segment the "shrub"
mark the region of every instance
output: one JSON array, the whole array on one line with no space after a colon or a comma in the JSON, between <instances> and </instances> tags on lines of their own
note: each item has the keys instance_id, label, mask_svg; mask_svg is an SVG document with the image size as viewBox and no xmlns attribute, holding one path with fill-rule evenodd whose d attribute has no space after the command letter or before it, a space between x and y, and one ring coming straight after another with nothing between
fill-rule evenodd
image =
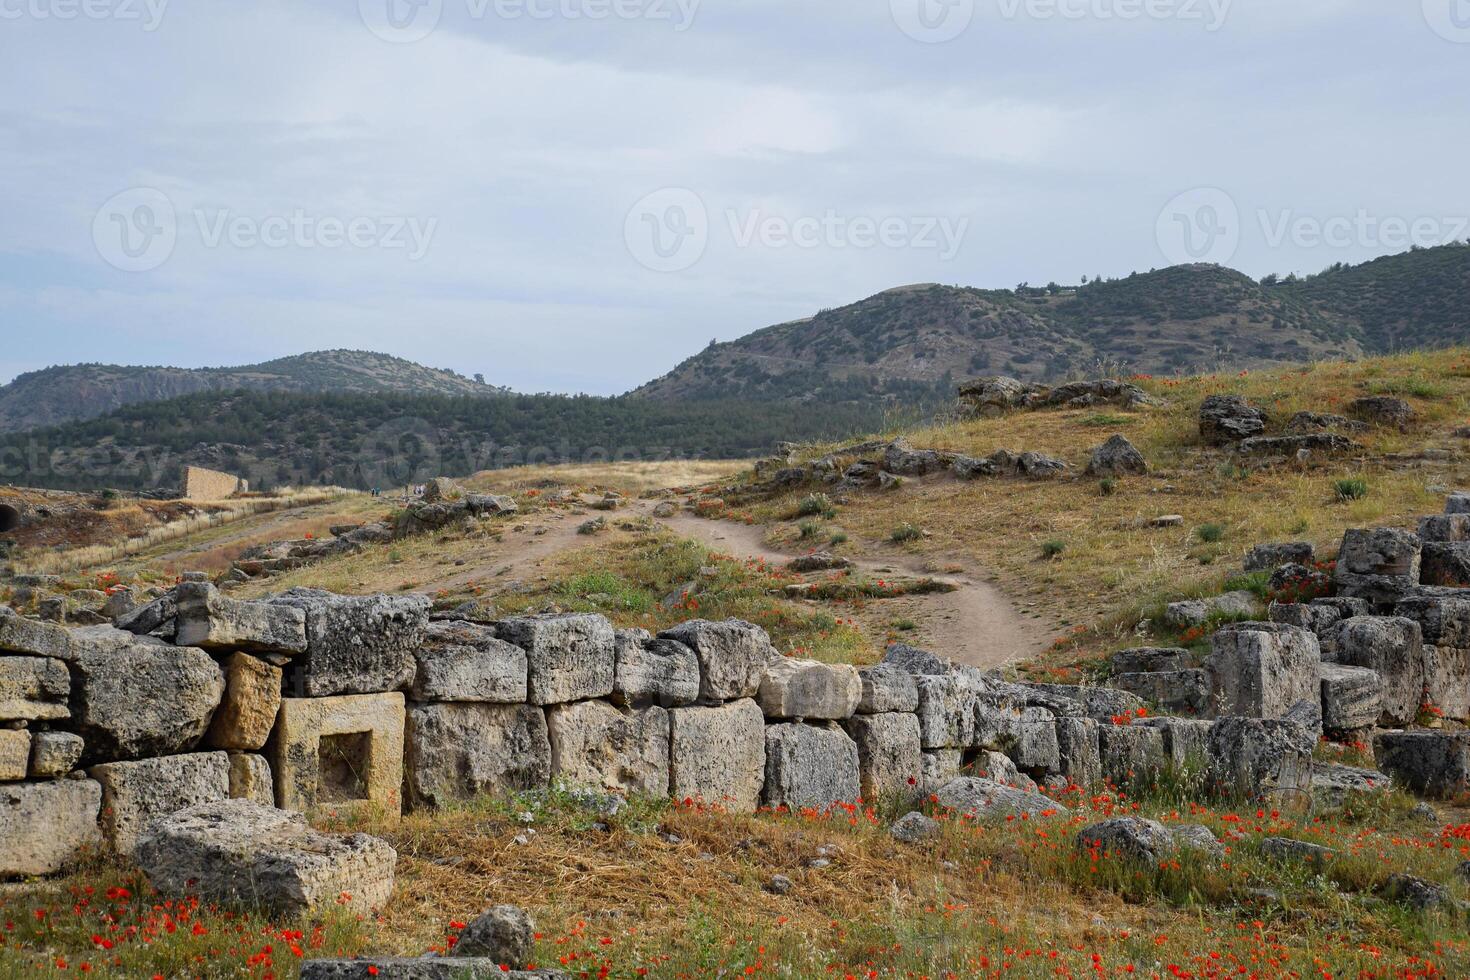
<instances>
[{"instance_id":1,"label":"shrub","mask_svg":"<svg viewBox=\"0 0 1470 980\"><path fill-rule=\"evenodd\" d=\"M1196 530L1196 534L1201 541L1207 543L1216 543L1222 540L1224 536L1225 530L1222 525L1214 523L1209 523L1200 526Z\"/></svg>"},{"instance_id":2,"label":"shrub","mask_svg":"<svg viewBox=\"0 0 1470 980\"><path fill-rule=\"evenodd\" d=\"M1110 477L1101 480L1099 484L1099 490L1102 496L1111 496L1116 492L1117 486L1117 481Z\"/></svg>"},{"instance_id":3,"label":"shrub","mask_svg":"<svg viewBox=\"0 0 1470 980\"><path fill-rule=\"evenodd\" d=\"M1366 498L1369 492L1369 486L1365 479L1358 477L1335 480L1334 486L1336 497L1341 502Z\"/></svg>"},{"instance_id":4,"label":"shrub","mask_svg":"<svg viewBox=\"0 0 1470 980\"><path fill-rule=\"evenodd\" d=\"M1064 552L1066 547L1065 542L1057 540L1052 540L1043 543L1041 547L1042 557L1046 559L1054 559L1060 556Z\"/></svg>"},{"instance_id":5,"label":"shrub","mask_svg":"<svg viewBox=\"0 0 1470 980\"><path fill-rule=\"evenodd\" d=\"M805 540L817 537L822 533L822 525L817 520L802 520L798 525L799 534L801 539Z\"/></svg>"},{"instance_id":6,"label":"shrub","mask_svg":"<svg viewBox=\"0 0 1470 980\"><path fill-rule=\"evenodd\" d=\"M835 532L829 539L829 543L834 546L846 543L849 539L848 535L844 532Z\"/></svg>"},{"instance_id":7,"label":"shrub","mask_svg":"<svg viewBox=\"0 0 1470 980\"><path fill-rule=\"evenodd\" d=\"M923 533L920 529L909 523L905 522L894 529L891 535L891 540L896 543L904 543L913 541L922 538Z\"/></svg>"},{"instance_id":8,"label":"shrub","mask_svg":"<svg viewBox=\"0 0 1470 980\"><path fill-rule=\"evenodd\" d=\"M818 492L811 494L802 499L797 506L797 517L808 517L819 516L830 519L836 516L837 510L831 499L827 494Z\"/></svg>"}]
</instances>

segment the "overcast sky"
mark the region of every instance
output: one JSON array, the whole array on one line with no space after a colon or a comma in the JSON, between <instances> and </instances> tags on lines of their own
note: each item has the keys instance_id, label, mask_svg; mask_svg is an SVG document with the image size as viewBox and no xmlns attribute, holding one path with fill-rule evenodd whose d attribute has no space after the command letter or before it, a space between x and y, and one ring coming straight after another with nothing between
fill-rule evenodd
<instances>
[{"instance_id":1,"label":"overcast sky","mask_svg":"<svg viewBox=\"0 0 1470 980\"><path fill-rule=\"evenodd\" d=\"M1253 274L1310 270L1470 235L1470 0L393 0L250 0L244 4L155 0L0 0L0 376L76 360L218 366L337 346L381 350L525 390L623 392L707 345L912 281L1000 287L1123 274L1189 259L1219 260Z\"/></svg>"}]
</instances>

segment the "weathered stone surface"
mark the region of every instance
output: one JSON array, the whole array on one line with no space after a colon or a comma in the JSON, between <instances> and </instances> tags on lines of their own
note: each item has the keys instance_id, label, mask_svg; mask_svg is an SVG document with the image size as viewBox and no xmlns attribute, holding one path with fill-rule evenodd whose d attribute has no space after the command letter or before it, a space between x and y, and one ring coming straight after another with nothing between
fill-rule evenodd
<instances>
[{"instance_id":1,"label":"weathered stone surface","mask_svg":"<svg viewBox=\"0 0 1470 980\"><path fill-rule=\"evenodd\" d=\"M1126 816L1107 820L1084 827L1075 838L1079 850L1089 853L1093 861L1112 859L1144 865L1153 868L1178 850L1178 846L1171 832L1158 822L1143 818Z\"/></svg>"},{"instance_id":2,"label":"weathered stone surface","mask_svg":"<svg viewBox=\"0 0 1470 980\"><path fill-rule=\"evenodd\" d=\"M1260 849L1263 856L1271 860L1284 864L1305 865L1317 871L1324 869L1339 854L1336 850L1320 845L1288 838L1272 837L1263 839L1260 844Z\"/></svg>"},{"instance_id":3,"label":"weathered stone surface","mask_svg":"<svg viewBox=\"0 0 1470 980\"><path fill-rule=\"evenodd\" d=\"M1425 912L1439 907L1451 905L1453 901L1449 892L1444 886L1418 877L1402 873L1393 873L1385 881L1380 892L1386 899L1399 903L1420 912Z\"/></svg>"},{"instance_id":4,"label":"weathered stone surface","mask_svg":"<svg viewBox=\"0 0 1470 980\"><path fill-rule=\"evenodd\" d=\"M80 761L85 744L79 736L64 732L47 731L32 733L29 766L29 774L32 779L43 779L56 778L70 773Z\"/></svg>"},{"instance_id":5,"label":"weathered stone surface","mask_svg":"<svg viewBox=\"0 0 1470 980\"><path fill-rule=\"evenodd\" d=\"M1381 770L1394 778L1395 782L1420 795L1443 799L1455 798L1470 790L1470 734L1438 731L1399 731L1380 733L1375 740L1375 761Z\"/></svg>"},{"instance_id":6,"label":"weathered stone surface","mask_svg":"<svg viewBox=\"0 0 1470 980\"><path fill-rule=\"evenodd\" d=\"M498 905L487 910L471 922L462 931L454 948L455 957L483 957L507 966L522 966L532 961L535 938L535 927L529 915L520 907L512 905Z\"/></svg>"},{"instance_id":7,"label":"weathered stone surface","mask_svg":"<svg viewBox=\"0 0 1470 980\"><path fill-rule=\"evenodd\" d=\"M906 644L895 644L888 646L882 664L893 666L905 671L912 675L930 675L939 676L948 673L950 662L937 655Z\"/></svg>"},{"instance_id":8,"label":"weathered stone surface","mask_svg":"<svg viewBox=\"0 0 1470 980\"><path fill-rule=\"evenodd\" d=\"M307 812L324 805L340 812L373 807L390 816L399 815L402 805L405 716L403 695L399 691L379 694L347 695L324 698L283 698L269 748L278 805L285 809Z\"/></svg>"},{"instance_id":9,"label":"weathered stone surface","mask_svg":"<svg viewBox=\"0 0 1470 980\"><path fill-rule=\"evenodd\" d=\"M1417 533L1426 546L1430 543L1470 543L1470 514L1448 514L1420 518Z\"/></svg>"},{"instance_id":10,"label":"weathered stone surface","mask_svg":"<svg viewBox=\"0 0 1470 980\"><path fill-rule=\"evenodd\" d=\"M763 805L798 810L805 808L823 809L837 803L854 802L861 797L858 749L852 739L837 725L829 723L823 725L784 723L766 727L766 771L762 799Z\"/></svg>"},{"instance_id":11,"label":"weathered stone surface","mask_svg":"<svg viewBox=\"0 0 1470 980\"><path fill-rule=\"evenodd\" d=\"M20 616L7 606L0 606L0 651L17 654L25 654L61 660L71 660L73 655L69 631L61 626Z\"/></svg>"},{"instance_id":12,"label":"weathered stone surface","mask_svg":"<svg viewBox=\"0 0 1470 980\"><path fill-rule=\"evenodd\" d=\"M1136 719L1133 726L1151 728L1161 733L1166 761L1177 770L1187 770L1202 771L1208 764L1209 738L1212 722L1204 720L1167 717Z\"/></svg>"},{"instance_id":13,"label":"weathered stone surface","mask_svg":"<svg viewBox=\"0 0 1470 980\"><path fill-rule=\"evenodd\" d=\"M224 692L224 673L205 652L192 648L170 646L152 638L141 638L105 625L76 630L73 637L72 688L72 728L86 740L85 760L92 761L119 760L169 754L193 748L204 735Z\"/></svg>"},{"instance_id":14,"label":"weathered stone surface","mask_svg":"<svg viewBox=\"0 0 1470 980\"><path fill-rule=\"evenodd\" d=\"M766 762L764 715L754 700L742 699L720 706L671 709L671 794L677 799L701 799L707 803L722 805L733 812L752 812L757 809L765 780Z\"/></svg>"},{"instance_id":15,"label":"weathered stone surface","mask_svg":"<svg viewBox=\"0 0 1470 980\"><path fill-rule=\"evenodd\" d=\"M1373 670L1380 677L1381 723L1391 726L1401 726L1411 723L1418 714L1426 682L1421 628L1417 622L1403 617L1370 617L1349 618L1338 625L1337 658L1339 663Z\"/></svg>"},{"instance_id":16,"label":"weathered stone surface","mask_svg":"<svg viewBox=\"0 0 1470 980\"><path fill-rule=\"evenodd\" d=\"M1140 475L1148 473L1148 464L1141 452L1125 437L1119 434L1111 437L1103 444L1092 451L1085 473L1090 476L1114 476L1136 474Z\"/></svg>"},{"instance_id":17,"label":"weathered stone surface","mask_svg":"<svg viewBox=\"0 0 1470 980\"><path fill-rule=\"evenodd\" d=\"M963 777L948 782L935 794L940 805L962 814L969 814L979 817L1024 814L1034 817L1049 813L1066 815L1067 809L1053 800L1043 795L1006 786L993 780Z\"/></svg>"},{"instance_id":18,"label":"weathered stone surface","mask_svg":"<svg viewBox=\"0 0 1470 980\"><path fill-rule=\"evenodd\" d=\"M815 661L779 657L771 660L759 688L757 699L767 717L820 720L841 720L852 716L861 698L862 684L856 668L850 665L830 665Z\"/></svg>"},{"instance_id":19,"label":"weathered stone surface","mask_svg":"<svg viewBox=\"0 0 1470 980\"><path fill-rule=\"evenodd\" d=\"M1014 761L1008 756L999 752L984 750L979 753L967 768L969 773L978 778L988 779L1001 784L1034 793L1038 787L1034 780L1022 773Z\"/></svg>"},{"instance_id":20,"label":"weathered stone surface","mask_svg":"<svg viewBox=\"0 0 1470 980\"><path fill-rule=\"evenodd\" d=\"M100 843L97 820L102 802L102 788L94 780L59 780L46 782L0 785L0 878L53 874L77 858L85 848L93 847Z\"/></svg>"},{"instance_id":21,"label":"weathered stone surface","mask_svg":"<svg viewBox=\"0 0 1470 980\"><path fill-rule=\"evenodd\" d=\"M1232 395L1212 395L1203 400L1199 412L1199 430L1203 442L1210 446L1223 446L1262 434L1265 430L1266 415L1263 411L1248 404L1243 397Z\"/></svg>"},{"instance_id":22,"label":"weathered stone surface","mask_svg":"<svg viewBox=\"0 0 1470 980\"><path fill-rule=\"evenodd\" d=\"M1020 687L1051 696L1075 701L1081 705L1086 716L1101 723L1110 723L1113 719L1125 716L1135 716L1146 709L1145 703L1134 694L1108 687L1049 684L1025 684Z\"/></svg>"},{"instance_id":23,"label":"weathered stone surface","mask_svg":"<svg viewBox=\"0 0 1470 980\"><path fill-rule=\"evenodd\" d=\"M942 471L946 466L947 461L941 454L933 450L914 450L900 439L889 445L885 450L882 466L885 471L902 476L921 476Z\"/></svg>"},{"instance_id":24,"label":"weathered stone surface","mask_svg":"<svg viewBox=\"0 0 1470 980\"><path fill-rule=\"evenodd\" d=\"M676 641L694 650L698 658L700 670L700 698L709 701L721 701L753 697L758 691L773 649L766 632L755 625L732 619L722 622L688 621L659 636Z\"/></svg>"},{"instance_id":25,"label":"weathered stone surface","mask_svg":"<svg viewBox=\"0 0 1470 980\"><path fill-rule=\"evenodd\" d=\"M1208 671L1200 669L1179 670L1115 675L1110 682L1119 689L1133 694L1169 712L1198 716L1208 713L1211 709L1212 681Z\"/></svg>"},{"instance_id":26,"label":"weathered stone surface","mask_svg":"<svg viewBox=\"0 0 1470 980\"><path fill-rule=\"evenodd\" d=\"M31 733L25 729L16 730L0 729L0 782L24 780L28 773L31 750Z\"/></svg>"},{"instance_id":27,"label":"weathered stone surface","mask_svg":"<svg viewBox=\"0 0 1470 980\"><path fill-rule=\"evenodd\" d=\"M1209 828L1198 824L1186 824L1172 827L1171 835L1176 845L1181 849L1198 851L1211 858L1220 858L1225 856L1226 848Z\"/></svg>"},{"instance_id":28,"label":"weathered stone surface","mask_svg":"<svg viewBox=\"0 0 1470 980\"><path fill-rule=\"evenodd\" d=\"M528 662L526 652L513 644L497 638L495 628L462 621L431 622L427 627L423 646L414 651L417 667L411 694L416 701L431 702L526 703L528 691Z\"/></svg>"},{"instance_id":29,"label":"weathered stone surface","mask_svg":"<svg viewBox=\"0 0 1470 980\"><path fill-rule=\"evenodd\" d=\"M1395 605L1393 616L1410 619L1419 624L1423 643L1430 645L1466 648L1470 646L1470 599L1425 596L1406 599Z\"/></svg>"},{"instance_id":30,"label":"weathered stone surface","mask_svg":"<svg viewBox=\"0 0 1470 980\"><path fill-rule=\"evenodd\" d=\"M859 669L862 691L857 710L858 714L878 714L894 712L915 712L918 707L918 692L912 674L892 664L884 663Z\"/></svg>"},{"instance_id":31,"label":"weathered stone surface","mask_svg":"<svg viewBox=\"0 0 1470 980\"><path fill-rule=\"evenodd\" d=\"M235 600L222 595L214 586L207 583L183 582L175 590L176 615L175 642L182 646L194 646L213 651L249 651L267 653L298 654L307 649L306 615L301 609L283 605Z\"/></svg>"},{"instance_id":32,"label":"weathered stone surface","mask_svg":"<svg viewBox=\"0 0 1470 980\"><path fill-rule=\"evenodd\" d=\"M925 674L914 676L918 698L917 716L920 727L923 748L961 748L969 745L973 736L973 699L966 699L954 676Z\"/></svg>"},{"instance_id":33,"label":"weathered stone surface","mask_svg":"<svg viewBox=\"0 0 1470 980\"><path fill-rule=\"evenodd\" d=\"M1470 717L1470 649L1462 647L1434 646L1426 644L1423 648L1425 679L1425 705L1445 718L1463 720Z\"/></svg>"},{"instance_id":34,"label":"weathered stone surface","mask_svg":"<svg viewBox=\"0 0 1470 980\"><path fill-rule=\"evenodd\" d=\"M933 819L915 810L896 820L890 830L890 835L900 843L915 844L938 835L941 830L940 824Z\"/></svg>"},{"instance_id":35,"label":"weathered stone surface","mask_svg":"<svg viewBox=\"0 0 1470 980\"><path fill-rule=\"evenodd\" d=\"M552 707L547 713L553 777L568 784L620 793L667 797L669 792L670 748L670 724L667 710L656 706L638 709L620 709L606 702L596 700Z\"/></svg>"},{"instance_id":36,"label":"weathered stone surface","mask_svg":"<svg viewBox=\"0 0 1470 980\"><path fill-rule=\"evenodd\" d=\"M1329 733L1342 734L1370 728L1376 725L1382 713L1381 682L1377 673L1370 669L1334 663L1324 663L1319 666L1323 726Z\"/></svg>"},{"instance_id":37,"label":"weathered stone surface","mask_svg":"<svg viewBox=\"0 0 1470 980\"><path fill-rule=\"evenodd\" d=\"M306 618L307 650L293 662L293 670L300 670L301 692L310 698L347 694L368 694L399 690L409 685L416 669L413 654L423 643L431 602L427 596L415 595L340 596L319 590L295 588L268 601L304 611Z\"/></svg>"},{"instance_id":38,"label":"weathered stone surface","mask_svg":"<svg viewBox=\"0 0 1470 980\"><path fill-rule=\"evenodd\" d=\"M669 708L692 704L699 698L700 671L698 658L694 651L679 641L653 638L645 629L616 630L615 679L612 701L627 706L656 705Z\"/></svg>"},{"instance_id":39,"label":"weathered stone surface","mask_svg":"<svg viewBox=\"0 0 1470 980\"><path fill-rule=\"evenodd\" d=\"M608 696L613 691L615 674L615 635L611 625L603 616L584 614L554 614L509 619L497 624L498 637L526 650L528 665L528 697L531 704L547 705Z\"/></svg>"},{"instance_id":40,"label":"weathered stone surface","mask_svg":"<svg viewBox=\"0 0 1470 980\"><path fill-rule=\"evenodd\" d=\"M132 856L140 837L151 822L197 804L227 800L229 796L229 761L226 752L208 752L98 765L91 768L88 774L102 786L101 829L107 844L124 856Z\"/></svg>"},{"instance_id":41,"label":"weathered stone surface","mask_svg":"<svg viewBox=\"0 0 1470 980\"><path fill-rule=\"evenodd\" d=\"M1243 565L1245 572L1262 571L1273 571L1285 564L1296 564L1309 566L1315 563L1315 551L1313 545L1307 542L1277 542L1257 545L1246 554Z\"/></svg>"},{"instance_id":42,"label":"weathered stone surface","mask_svg":"<svg viewBox=\"0 0 1470 980\"><path fill-rule=\"evenodd\" d=\"M1086 788L1099 784L1102 780L1102 760L1098 733L1100 724L1091 718L1058 718L1056 724L1060 765L1060 773L1074 785Z\"/></svg>"},{"instance_id":43,"label":"weathered stone surface","mask_svg":"<svg viewBox=\"0 0 1470 980\"><path fill-rule=\"evenodd\" d=\"M1230 717L1215 722L1210 731L1209 753L1210 779L1216 790L1222 793L1249 798L1275 792L1305 791L1311 787L1312 755L1316 740L1307 730L1291 722L1279 720Z\"/></svg>"},{"instance_id":44,"label":"weathered stone surface","mask_svg":"<svg viewBox=\"0 0 1470 980\"><path fill-rule=\"evenodd\" d=\"M136 860L155 889L168 898L198 897L205 902L259 909L275 916L293 916L340 906L364 914L385 905L393 889L396 854L388 843L364 834L342 836L323 834L311 829L304 816L245 800L219 800L190 806L154 819L141 835L134 850Z\"/></svg>"},{"instance_id":45,"label":"weathered stone surface","mask_svg":"<svg viewBox=\"0 0 1470 980\"><path fill-rule=\"evenodd\" d=\"M1364 599L1376 604L1391 603L1409 594L1419 584L1421 563L1422 543L1416 534L1395 528L1349 529L1344 537L1335 572L1335 580L1339 594Z\"/></svg>"},{"instance_id":46,"label":"weathered stone surface","mask_svg":"<svg viewBox=\"0 0 1470 980\"><path fill-rule=\"evenodd\" d=\"M509 791L531 789L547 785L551 776L551 747L545 712L532 705L460 704L414 704L407 714L405 768L410 799L416 806L439 806L485 794L502 794Z\"/></svg>"},{"instance_id":47,"label":"weathered stone surface","mask_svg":"<svg viewBox=\"0 0 1470 980\"><path fill-rule=\"evenodd\" d=\"M29 656L0 656L0 722L19 720L27 721L64 719L70 715L67 705L70 688L70 677L65 663L53 658Z\"/></svg>"},{"instance_id":48,"label":"weathered stone surface","mask_svg":"<svg viewBox=\"0 0 1470 980\"><path fill-rule=\"evenodd\" d=\"M1237 444L1237 451L1244 456L1263 458L1301 459L1317 455L1335 455L1349 453L1359 449L1359 445L1347 437L1331 432L1319 432L1308 434L1265 437L1261 436L1246 439Z\"/></svg>"},{"instance_id":49,"label":"weathered stone surface","mask_svg":"<svg viewBox=\"0 0 1470 980\"><path fill-rule=\"evenodd\" d=\"M1470 493L1464 492L1458 492L1447 495L1445 510L1445 514L1470 514Z\"/></svg>"},{"instance_id":50,"label":"weathered stone surface","mask_svg":"<svg viewBox=\"0 0 1470 980\"><path fill-rule=\"evenodd\" d=\"M1311 781L1313 796L1329 806L1341 806L1352 796L1385 793L1391 788L1391 778L1379 771L1328 763L1316 762L1313 766Z\"/></svg>"},{"instance_id":51,"label":"weathered stone surface","mask_svg":"<svg viewBox=\"0 0 1470 980\"><path fill-rule=\"evenodd\" d=\"M1320 659L1320 647L1314 634L1306 630L1275 623L1235 623L1221 628L1213 637L1211 653L1205 664L1211 678L1213 708L1218 714L1280 719L1297 702L1320 698L1317 670Z\"/></svg>"},{"instance_id":52,"label":"weathered stone surface","mask_svg":"<svg viewBox=\"0 0 1470 980\"><path fill-rule=\"evenodd\" d=\"M857 747L861 793L866 800L914 793L922 773L921 737L917 718L911 713L892 713L857 715L845 721L845 728Z\"/></svg>"},{"instance_id":53,"label":"weathered stone surface","mask_svg":"<svg viewBox=\"0 0 1470 980\"><path fill-rule=\"evenodd\" d=\"M264 746L274 726L281 699L283 671L249 654L237 653L224 660L225 693L208 729L206 741L211 748L254 751Z\"/></svg>"},{"instance_id":54,"label":"weathered stone surface","mask_svg":"<svg viewBox=\"0 0 1470 980\"><path fill-rule=\"evenodd\" d=\"M1191 666L1192 658L1188 650L1177 648L1138 648L1116 652L1111 659L1111 665L1114 675L1184 670Z\"/></svg>"},{"instance_id":55,"label":"weathered stone surface","mask_svg":"<svg viewBox=\"0 0 1470 980\"><path fill-rule=\"evenodd\" d=\"M502 969L502 964L491 958L402 958L381 957L361 960L313 960L302 963L301 980L362 980L370 975L374 980L567 980L568 975L560 971L540 969L533 971ZM376 973L369 974L369 967Z\"/></svg>"},{"instance_id":56,"label":"weathered stone surface","mask_svg":"<svg viewBox=\"0 0 1470 980\"><path fill-rule=\"evenodd\" d=\"M959 749L937 749L922 751L920 787L924 793L932 793L961 774L963 769L963 756Z\"/></svg>"},{"instance_id":57,"label":"weathered stone surface","mask_svg":"<svg viewBox=\"0 0 1470 980\"><path fill-rule=\"evenodd\" d=\"M1018 738L1007 754L1014 760L1020 769L1033 774L1056 773L1061 769L1060 750L1057 734L1057 719L1049 710L1037 707L1029 707L1022 710L1018 726Z\"/></svg>"},{"instance_id":58,"label":"weathered stone surface","mask_svg":"<svg viewBox=\"0 0 1470 980\"><path fill-rule=\"evenodd\" d=\"M273 807L275 803L273 777L268 760L262 755L232 750L229 754L229 795L231 799L242 799Z\"/></svg>"},{"instance_id":59,"label":"weathered stone surface","mask_svg":"<svg viewBox=\"0 0 1470 980\"><path fill-rule=\"evenodd\" d=\"M1389 396L1365 396L1356 399L1349 403L1347 410L1351 416L1373 425L1397 428L1404 431L1412 426L1416 418L1416 413L1408 402L1400 398Z\"/></svg>"},{"instance_id":60,"label":"weathered stone surface","mask_svg":"<svg viewBox=\"0 0 1470 980\"><path fill-rule=\"evenodd\" d=\"M1166 758L1162 733L1154 728L1107 724L1100 725L1098 733L1103 775L1106 780L1119 787L1146 786L1154 782L1165 768Z\"/></svg>"},{"instance_id":61,"label":"weathered stone surface","mask_svg":"<svg viewBox=\"0 0 1470 980\"><path fill-rule=\"evenodd\" d=\"M1425 585L1459 588L1470 586L1470 542L1429 542L1424 545L1421 558L1420 582Z\"/></svg>"}]
</instances>

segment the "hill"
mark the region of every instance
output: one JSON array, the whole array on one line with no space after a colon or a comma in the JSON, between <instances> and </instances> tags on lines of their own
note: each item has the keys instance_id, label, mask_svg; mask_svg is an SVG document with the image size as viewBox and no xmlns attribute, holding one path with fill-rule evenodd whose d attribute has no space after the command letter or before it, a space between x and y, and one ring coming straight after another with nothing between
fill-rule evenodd
<instances>
[{"instance_id":1,"label":"hill","mask_svg":"<svg viewBox=\"0 0 1470 980\"><path fill-rule=\"evenodd\" d=\"M130 366L87 364L53 367L21 375L0 388L0 427L7 431L21 431L99 416L131 404L161 401L197 393L243 390L306 392L393 392L411 394L478 396L501 394L505 391L447 370L430 368L396 357L366 351L332 350L299 355L248 366L193 369L162 366Z\"/></svg>"},{"instance_id":2,"label":"hill","mask_svg":"<svg viewBox=\"0 0 1470 980\"><path fill-rule=\"evenodd\" d=\"M1459 299L1470 284L1470 246L1452 245L1403 253L1357 266L1338 265L1306 279L1269 277L1258 282L1241 273L1214 265L1186 265L1068 287L1057 285L990 290L927 284L889 290L854 304L762 330L730 343L716 344L632 393L635 397L663 400L746 397L838 400L879 394L898 399L948 386L950 379L991 372L1044 382L1096 371L1099 364L1115 372L1166 375L1223 370L1260 369L1325 358L1347 358L1463 343L1470 338L1470 313Z\"/></svg>"}]
</instances>

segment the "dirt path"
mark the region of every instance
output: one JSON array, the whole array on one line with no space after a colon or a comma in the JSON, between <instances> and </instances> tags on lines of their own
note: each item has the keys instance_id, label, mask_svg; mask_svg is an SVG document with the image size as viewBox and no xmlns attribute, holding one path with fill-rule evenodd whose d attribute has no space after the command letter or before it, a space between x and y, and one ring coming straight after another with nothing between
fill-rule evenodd
<instances>
[{"instance_id":1,"label":"dirt path","mask_svg":"<svg viewBox=\"0 0 1470 980\"><path fill-rule=\"evenodd\" d=\"M942 576L959 586L955 592L880 600L869 605L884 619L907 618L916 624L914 643L955 661L989 669L1029 659L1043 651L1053 638L1045 623L1024 616L999 589L980 579L963 563L955 563L962 571ZM783 564L798 554L772 550L765 542L765 527L707 520L682 513L659 521L681 536L692 538L722 552L743 558L761 558L772 564ZM932 559L917 561L913 557L897 554L855 559L856 568L871 577L899 574L921 577L932 575ZM652 505L640 504L640 512L651 512Z\"/></svg>"}]
</instances>

